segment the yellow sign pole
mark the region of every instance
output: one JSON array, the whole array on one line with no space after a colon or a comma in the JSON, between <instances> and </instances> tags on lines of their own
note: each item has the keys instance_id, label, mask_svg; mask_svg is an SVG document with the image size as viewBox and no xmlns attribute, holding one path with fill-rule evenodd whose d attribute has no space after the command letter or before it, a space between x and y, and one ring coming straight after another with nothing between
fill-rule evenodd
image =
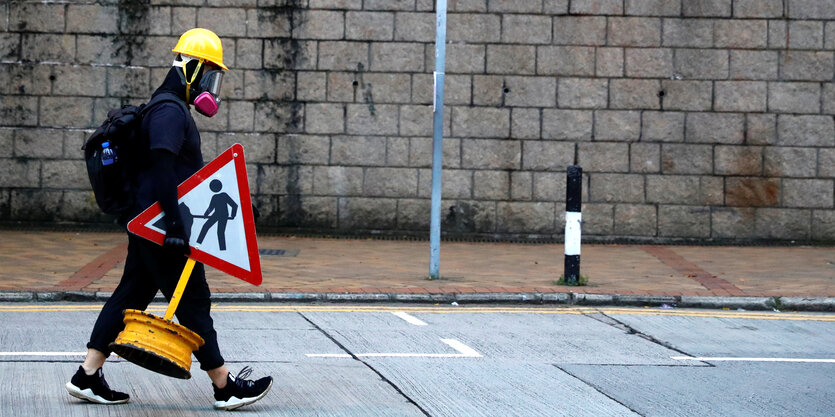
<instances>
[{"instance_id":1,"label":"yellow sign pole","mask_svg":"<svg viewBox=\"0 0 835 417\"><path fill-rule=\"evenodd\" d=\"M172 319L180 301L191 274L195 265L195 260L191 258L188 258L177 285L164 316L165 320L172 320Z\"/></svg>"}]
</instances>

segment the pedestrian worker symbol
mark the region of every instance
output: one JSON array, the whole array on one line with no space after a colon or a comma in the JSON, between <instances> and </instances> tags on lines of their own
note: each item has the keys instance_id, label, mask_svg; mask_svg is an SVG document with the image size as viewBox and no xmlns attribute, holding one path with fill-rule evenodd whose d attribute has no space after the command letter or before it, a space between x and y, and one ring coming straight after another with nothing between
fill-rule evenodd
<instances>
[{"instance_id":1,"label":"pedestrian worker symbol","mask_svg":"<svg viewBox=\"0 0 835 417\"><path fill-rule=\"evenodd\" d=\"M239 205L225 192L221 192L223 185L220 180L215 179L210 182L210 190L216 194L211 198L209 206L203 216L194 216L207 219L200 232L196 242L201 244L212 227L216 225L216 230L219 248L222 252L226 250L226 233L227 221L235 219ZM229 212L231 208L231 216Z\"/></svg>"}]
</instances>

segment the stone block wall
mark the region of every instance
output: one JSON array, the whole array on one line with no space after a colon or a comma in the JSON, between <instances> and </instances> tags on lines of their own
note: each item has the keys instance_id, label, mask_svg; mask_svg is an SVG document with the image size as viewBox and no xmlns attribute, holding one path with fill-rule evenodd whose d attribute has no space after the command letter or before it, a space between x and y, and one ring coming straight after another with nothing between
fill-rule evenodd
<instances>
[{"instance_id":1,"label":"stone block wall","mask_svg":"<svg viewBox=\"0 0 835 417\"><path fill-rule=\"evenodd\" d=\"M584 235L603 238L835 240L835 0L449 0L444 123L443 229L446 233L558 236L562 233L566 166L577 163L584 168ZM354 233L372 230L426 232L429 224L435 19L432 0L270 0L10 1L0 4L0 213L2 221L106 222L91 198L79 149L89 131L100 123L108 108L145 101L167 72L178 35L194 26L208 27L221 35L229 71L224 81L221 110L212 120L196 115L207 160L237 141L246 146L252 191L263 215L262 226Z\"/></svg>"}]
</instances>

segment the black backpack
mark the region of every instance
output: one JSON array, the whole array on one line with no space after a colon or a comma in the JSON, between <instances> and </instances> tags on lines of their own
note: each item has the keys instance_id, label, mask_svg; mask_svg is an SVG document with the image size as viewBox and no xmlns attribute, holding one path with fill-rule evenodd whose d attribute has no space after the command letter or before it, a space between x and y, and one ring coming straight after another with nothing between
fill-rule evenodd
<instances>
[{"instance_id":1,"label":"black backpack","mask_svg":"<svg viewBox=\"0 0 835 417\"><path fill-rule=\"evenodd\" d=\"M121 108L111 109L107 115L107 119L86 141L82 148L91 185L98 205L103 212L112 215L122 215L132 208L135 200L136 182L140 164L141 156L147 153L148 144L140 143L140 131L142 118L155 105L164 102L178 102L188 116L189 112L184 102L171 93L162 93L151 99L148 103L137 106L124 104ZM115 153L115 162L105 166L102 161L103 142L109 142L109 146Z\"/></svg>"}]
</instances>

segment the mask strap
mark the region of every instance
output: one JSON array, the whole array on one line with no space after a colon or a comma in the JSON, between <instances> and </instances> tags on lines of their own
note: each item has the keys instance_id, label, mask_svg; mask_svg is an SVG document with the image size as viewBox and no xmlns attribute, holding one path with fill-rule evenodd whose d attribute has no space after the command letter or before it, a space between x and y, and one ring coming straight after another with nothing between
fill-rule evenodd
<instances>
[{"instance_id":1,"label":"mask strap","mask_svg":"<svg viewBox=\"0 0 835 417\"><path fill-rule=\"evenodd\" d=\"M204 60L200 59L197 66L194 71L190 81L186 72L186 65L184 64L181 66L186 84L186 104L190 106L190 87L196 78L201 68L202 64Z\"/></svg>"}]
</instances>

